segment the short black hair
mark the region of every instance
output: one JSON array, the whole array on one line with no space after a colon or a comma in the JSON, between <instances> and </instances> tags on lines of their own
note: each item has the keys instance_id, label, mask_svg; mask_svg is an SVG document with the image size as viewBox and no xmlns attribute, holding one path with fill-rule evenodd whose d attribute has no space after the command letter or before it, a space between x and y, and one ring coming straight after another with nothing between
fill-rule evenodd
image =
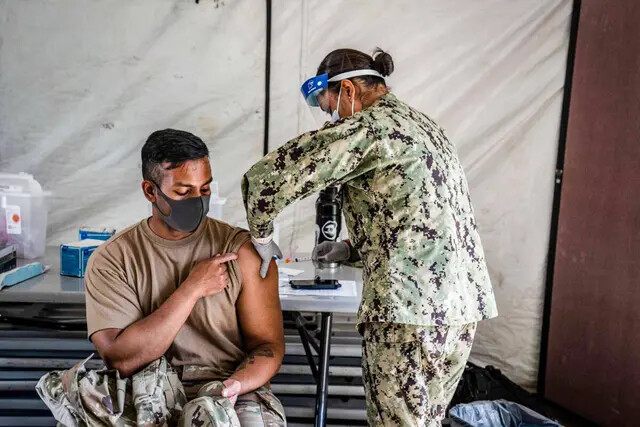
<instances>
[{"instance_id":1,"label":"short black hair","mask_svg":"<svg viewBox=\"0 0 640 427\"><path fill-rule=\"evenodd\" d=\"M204 158L209 156L209 151L205 143L198 137L188 132L174 129L165 129L153 132L148 138L141 150L142 170L143 179L152 181L160 186L162 179L162 163L169 163L168 169L173 169L179 167L186 161Z\"/></svg>"}]
</instances>

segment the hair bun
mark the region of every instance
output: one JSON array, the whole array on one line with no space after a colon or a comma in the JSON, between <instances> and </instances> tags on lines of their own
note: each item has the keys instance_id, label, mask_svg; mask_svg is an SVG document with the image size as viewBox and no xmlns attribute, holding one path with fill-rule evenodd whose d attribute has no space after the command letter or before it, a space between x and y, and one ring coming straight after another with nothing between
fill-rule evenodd
<instances>
[{"instance_id":1,"label":"hair bun","mask_svg":"<svg viewBox=\"0 0 640 427\"><path fill-rule=\"evenodd\" d=\"M394 70L394 64L391 55L385 52L381 48L376 48L373 54L373 68L380 73L383 77L389 76Z\"/></svg>"}]
</instances>

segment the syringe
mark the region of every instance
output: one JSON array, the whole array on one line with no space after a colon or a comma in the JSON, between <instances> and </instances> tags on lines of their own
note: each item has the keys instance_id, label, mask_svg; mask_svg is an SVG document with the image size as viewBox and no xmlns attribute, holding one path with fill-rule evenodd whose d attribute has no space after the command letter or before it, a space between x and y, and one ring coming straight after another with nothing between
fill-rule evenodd
<instances>
[{"instance_id":1,"label":"syringe","mask_svg":"<svg viewBox=\"0 0 640 427\"><path fill-rule=\"evenodd\" d=\"M285 263L301 262L306 261L310 261L313 259L310 257L289 257L285 258Z\"/></svg>"}]
</instances>

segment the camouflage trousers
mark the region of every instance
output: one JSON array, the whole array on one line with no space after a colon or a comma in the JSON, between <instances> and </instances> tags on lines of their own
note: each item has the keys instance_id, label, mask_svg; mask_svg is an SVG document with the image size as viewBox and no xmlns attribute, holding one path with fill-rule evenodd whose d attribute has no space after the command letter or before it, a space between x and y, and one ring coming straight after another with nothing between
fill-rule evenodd
<instances>
[{"instance_id":1,"label":"camouflage trousers","mask_svg":"<svg viewBox=\"0 0 640 427\"><path fill-rule=\"evenodd\" d=\"M471 349L476 328L476 323L457 326L420 326L390 323L366 323L364 327L363 351L362 364L369 426L441 426L446 410L464 370Z\"/></svg>"},{"instance_id":2,"label":"camouflage trousers","mask_svg":"<svg viewBox=\"0 0 640 427\"><path fill-rule=\"evenodd\" d=\"M264 387L239 397L234 407L229 399L221 396L223 386L221 381L210 381L201 386L193 400L188 400L178 374L164 358L156 360L130 378L120 378L117 370L86 370L85 365L88 358L66 371L54 371L43 376L35 388L60 425L68 427L101 426L128 427L140 426L253 427L272 427L287 426L282 405L269 389Z\"/></svg>"}]
</instances>

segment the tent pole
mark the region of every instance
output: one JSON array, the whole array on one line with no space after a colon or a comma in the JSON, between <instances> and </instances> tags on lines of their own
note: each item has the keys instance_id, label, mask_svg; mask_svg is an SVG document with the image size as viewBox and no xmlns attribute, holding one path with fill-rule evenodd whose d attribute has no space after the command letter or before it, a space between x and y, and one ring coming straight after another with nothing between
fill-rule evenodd
<instances>
[{"instance_id":1,"label":"tent pole","mask_svg":"<svg viewBox=\"0 0 640 427\"><path fill-rule=\"evenodd\" d=\"M270 76L271 54L271 34L272 12L272 0L266 0L266 44L265 71L265 95L264 118L265 118L264 129L263 156L269 153L269 127L270 105Z\"/></svg>"},{"instance_id":2,"label":"tent pole","mask_svg":"<svg viewBox=\"0 0 640 427\"><path fill-rule=\"evenodd\" d=\"M557 237L562 185L562 176L564 168L565 152L570 105L572 84L577 38L580 10L582 0L574 0L571 20L570 35L568 50L560 126L558 150L555 175L555 182L549 243L547 259L547 265L540 348L537 388L538 394L544 396L545 389L548 343L550 324L551 305Z\"/></svg>"}]
</instances>

